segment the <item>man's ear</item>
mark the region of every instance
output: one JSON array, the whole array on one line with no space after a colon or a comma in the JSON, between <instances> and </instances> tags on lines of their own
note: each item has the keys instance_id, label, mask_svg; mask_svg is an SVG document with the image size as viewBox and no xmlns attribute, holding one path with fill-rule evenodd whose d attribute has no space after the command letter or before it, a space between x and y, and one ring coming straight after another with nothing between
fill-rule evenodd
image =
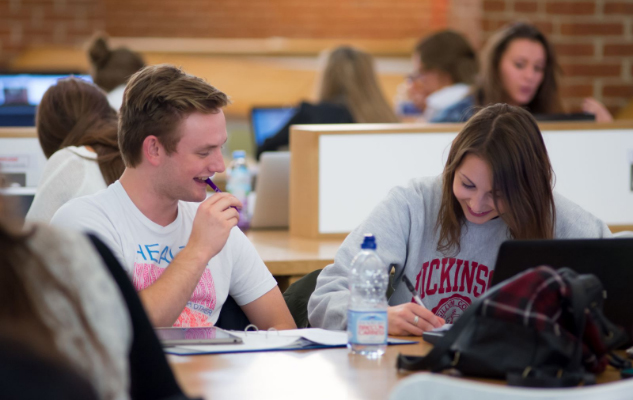
<instances>
[{"instance_id":1,"label":"man's ear","mask_svg":"<svg viewBox=\"0 0 633 400\"><path fill-rule=\"evenodd\" d=\"M166 154L164 148L156 136L150 135L144 139L142 148L143 156L151 165L155 166L159 165Z\"/></svg>"}]
</instances>

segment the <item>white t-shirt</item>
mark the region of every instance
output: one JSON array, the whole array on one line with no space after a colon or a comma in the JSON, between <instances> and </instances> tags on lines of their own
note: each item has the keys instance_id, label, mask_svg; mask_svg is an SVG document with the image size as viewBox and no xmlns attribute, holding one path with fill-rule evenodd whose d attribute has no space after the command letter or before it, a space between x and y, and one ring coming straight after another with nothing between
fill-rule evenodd
<instances>
[{"instance_id":1,"label":"white t-shirt","mask_svg":"<svg viewBox=\"0 0 633 400\"><path fill-rule=\"evenodd\" d=\"M46 162L41 180L30 208L26 216L26 221L48 223L56 211L64 204L74 198L92 194L106 188L107 186L97 162L97 154L88 150L84 146L80 147L69 146L54 153Z\"/></svg>"},{"instance_id":2,"label":"white t-shirt","mask_svg":"<svg viewBox=\"0 0 633 400\"><path fill-rule=\"evenodd\" d=\"M134 204L118 180L107 188L91 196L75 199L60 208L51 220L51 224L94 233L108 245L131 277L136 290L143 290L155 282L177 254L187 244L199 203L178 202L178 217L170 224L163 227L149 220ZM238 228L233 228L224 248L210 260L192 296L174 326L207 326L216 323L220 310L230 293L240 307L259 298L276 286L276 282L250 242Z\"/></svg>"},{"instance_id":3,"label":"white t-shirt","mask_svg":"<svg viewBox=\"0 0 633 400\"><path fill-rule=\"evenodd\" d=\"M122 105L123 97L126 84L122 84L114 88L113 90L106 94L107 99L111 107L118 112Z\"/></svg>"}]
</instances>

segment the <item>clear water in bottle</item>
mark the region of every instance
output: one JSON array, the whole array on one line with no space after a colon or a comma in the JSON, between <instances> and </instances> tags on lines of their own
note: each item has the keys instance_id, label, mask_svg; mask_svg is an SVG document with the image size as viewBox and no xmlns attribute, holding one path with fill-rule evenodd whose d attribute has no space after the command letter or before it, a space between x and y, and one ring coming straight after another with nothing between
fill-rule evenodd
<instances>
[{"instance_id":1,"label":"clear water in bottle","mask_svg":"<svg viewBox=\"0 0 633 400\"><path fill-rule=\"evenodd\" d=\"M240 214L239 218L238 227L244 231L248 229L250 225L250 216L248 212L248 197L252 189L252 179L251 174L246 164L245 153L243 150L235 150L233 153L233 159L227 172L228 177L227 182L227 191L235 196L241 202L243 206L239 213Z\"/></svg>"},{"instance_id":2,"label":"clear water in bottle","mask_svg":"<svg viewBox=\"0 0 633 400\"><path fill-rule=\"evenodd\" d=\"M369 358L378 358L386 351L388 330L387 319L387 302L386 293L388 285L388 268L376 254L376 242L374 236L370 234L366 234L359 253L353 259L350 267L349 278L349 283L351 295L348 310L348 347L352 353L364 355Z\"/></svg>"}]
</instances>

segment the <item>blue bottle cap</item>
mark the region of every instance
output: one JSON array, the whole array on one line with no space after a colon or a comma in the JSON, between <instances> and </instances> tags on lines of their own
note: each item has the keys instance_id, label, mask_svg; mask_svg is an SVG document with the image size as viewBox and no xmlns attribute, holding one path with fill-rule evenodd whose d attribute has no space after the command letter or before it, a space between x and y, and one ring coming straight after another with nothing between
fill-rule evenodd
<instances>
[{"instance_id":1,"label":"blue bottle cap","mask_svg":"<svg viewBox=\"0 0 633 400\"><path fill-rule=\"evenodd\" d=\"M234 150L232 154L233 159L240 158L245 158L246 154L244 150Z\"/></svg>"},{"instance_id":2,"label":"blue bottle cap","mask_svg":"<svg viewBox=\"0 0 633 400\"><path fill-rule=\"evenodd\" d=\"M376 249L376 242L375 237L371 234L365 234L363 243L361 245L361 249Z\"/></svg>"}]
</instances>

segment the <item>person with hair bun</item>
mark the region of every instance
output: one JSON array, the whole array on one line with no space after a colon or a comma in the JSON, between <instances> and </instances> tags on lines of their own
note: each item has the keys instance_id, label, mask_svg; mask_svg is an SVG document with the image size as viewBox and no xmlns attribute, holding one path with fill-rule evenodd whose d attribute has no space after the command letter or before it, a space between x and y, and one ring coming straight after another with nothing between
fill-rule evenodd
<instances>
[{"instance_id":1,"label":"person with hair bun","mask_svg":"<svg viewBox=\"0 0 633 400\"><path fill-rule=\"evenodd\" d=\"M554 48L543 33L535 26L526 22L516 22L506 26L490 37L481 53L481 69L477 84L471 94L436 117L432 122L463 122L472 116L478 107L486 106L497 103L503 103L523 107L536 116L541 115L556 114L564 112L560 96L559 85L560 68ZM582 105L583 112L595 115L596 122L610 122L614 119L604 105L592 98L586 98Z\"/></svg>"},{"instance_id":2,"label":"person with hair bun","mask_svg":"<svg viewBox=\"0 0 633 400\"><path fill-rule=\"evenodd\" d=\"M90 75L92 76L94 83L106 92L109 103L117 112L121 106L123 98L123 94L126 83L133 74L144 67L145 63L143 59L139 54L124 47L113 49L109 48L106 37L101 34L96 34L90 43L88 50L88 55L90 63Z\"/></svg>"},{"instance_id":3,"label":"person with hair bun","mask_svg":"<svg viewBox=\"0 0 633 400\"><path fill-rule=\"evenodd\" d=\"M345 330L349 293L348 276L350 264L366 232L374 234L378 244L377 253L386 266L395 265L394 294L389 298L388 329L390 335L418 335L447 323L454 323L473 300L489 288L501 242L511 239L599 238L612 236L606 224L552 189L554 175L542 135L534 118L523 108L497 103L482 110L469 120L453 141L442 176L413 179L407 187L396 187L346 239L337 253L333 264L327 266L319 275L316 287L308 303L309 320L312 327ZM412 302L411 294L402 280L404 275L413 283L425 307Z\"/></svg>"},{"instance_id":4,"label":"person with hair bun","mask_svg":"<svg viewBox=\"0 0 633 400\"><path fill-rule=\"evenodd\" d=\"M474 50L467 40L460 34L452 30L445 30L433 34L423 39L417 44L412 58L415 72L408 77L406 90L408 99L418 110L422 111L421 117L426 121L432 121L441 112L469 95L478 70L477 58ZM399 107L406 107L402 103ZM401 114L406 115L403 109Z\"/></svg>"},{"instance_id":5,"label":"person with hair bun","mask_svg":"<svg viewBox=\"0 0 633 400\"><path fill-rule=\"evenodd\" d=\"M97 86L78 78L71 77L60 80L46 91L38 108L36 118L36 128L40 144L45 155L48 159L35 196L26 217L28 221L49 222L56 211L68 201L74 198L95 193L116 181L123 174L124 167L117 140L118 121L116 111L110 107L105 95Z\"/></svg>"}]
</instances>

